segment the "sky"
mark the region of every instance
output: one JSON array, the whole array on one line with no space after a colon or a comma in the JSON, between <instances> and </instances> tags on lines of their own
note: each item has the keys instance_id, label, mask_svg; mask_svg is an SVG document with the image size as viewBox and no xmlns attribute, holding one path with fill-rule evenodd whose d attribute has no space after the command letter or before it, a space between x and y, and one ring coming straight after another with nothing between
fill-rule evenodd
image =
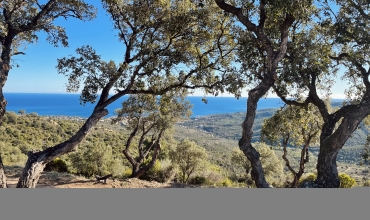
<instances>
[{"instance_id":1,"label":"sky","mask_svg":"<svg viewBox=\"0 0 370 220\"><path fill-rule=\"evenodd\" d=\"M63 75L58 74L56 69L57 59L65 57L69 55L75 55L75 50L84 45L91 45L102 58L107 61L112 60L116 61L117 63L122 61L124 52L124 44L118 40L117 33L113 28L113 24L109 17L102 7L100 1L91 1L94 6L98 8L98 13L96 18L91 21L84 22L76 19L72 19L66 20L62 18L57 19L55 24L63 26L66 30L68 38L69 47L55 47L46 41L46 34L38 32L39 40L36 44L29 44L24 51L26 55L18 55L13 57L14 60L20 67L11 69L9 75L8 79L3 89L4 93L67 93L66 88L67 78ZM347 85L338 77L335 84L332 89L332 98L344 98L343 92ZM199 96L203 96L203 92L197 90L194 95ZM247 97L247 92L243 91L242 97ZM221 94L218 96L233 96L229 94ZM270 93L267 97L277 97Z\"/></svg>"}]
</instances>

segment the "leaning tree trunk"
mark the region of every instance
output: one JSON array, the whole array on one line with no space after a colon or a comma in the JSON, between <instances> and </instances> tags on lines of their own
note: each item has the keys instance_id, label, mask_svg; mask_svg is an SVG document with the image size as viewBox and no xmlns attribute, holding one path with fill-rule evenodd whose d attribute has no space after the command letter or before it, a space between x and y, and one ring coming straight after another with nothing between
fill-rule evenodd
<instances>
[{"instance_id":1,"label":"leaning tree trunk","mask_svg":"<svg viewBox=\"0 0 370 220\"><path fill-rule=\"evenodd\" d=\"M269 188L270 186L266 181L264 173L260 159L260 155L257 150L253 147L251 143L253 135L253 126L256 114L257 104L261 97L270 89L274 82L274 81L271 77L269 80L267 75L266 77L258 86L248 92L247 111L246 117L242 125L243 130L242 137L239 141L239 147L243 152L251 163L251 176L254 181L257 188Z\"/></svg>"},{"instance_id":2,"label":"leaning tree trunk","mask_svg":"<svg viewBox=\"0 0 370 220\"><path fill-rule=\"evenodd\" d=\"M2 161L1 154L0 155L0 188L7 188L7 181L5 173L4 168Z\"/></svg>"},{"instance_id":3,"label":"leaning tree trunk","mask_svg":"<svg viewBox=\"0 0 370 220\"><path fill-rule=\"evenodd\" d=\"M37 152L28 152L28 159L21 175L17 184L17 188L35 188L43 170L47 163L58 157L62 155L76 150L78 146L88 134L91 130L98 122L101 118L108 114L107 110L103 108L96 107L93 112L91 116L87 119L85 123L76 134L66 141L53 147Z\"/></svg>"}]
</instances>

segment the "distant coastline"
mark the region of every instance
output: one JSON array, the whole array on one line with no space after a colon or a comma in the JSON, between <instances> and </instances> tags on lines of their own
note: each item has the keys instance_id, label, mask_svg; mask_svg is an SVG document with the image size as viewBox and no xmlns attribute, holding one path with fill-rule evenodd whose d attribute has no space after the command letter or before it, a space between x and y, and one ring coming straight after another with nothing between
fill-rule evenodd
<instances>
[{"instance_id":1,"label":"distant coastline","mask_svg":"<svg viewBox=\"0 0 370 220\"><path fill-rule=\"evenodd\" d=\"M5 97L8 101L7 110L17 112L20 110L25 110L27 114L34 112L41 116L73 116L85 118L89 117L95 105L87 102L85 106L81 105L79 100L80 94L60 93L4 93ZM246 112L246 106L247 98L243 97L239 99L232 97L207 97L208 103L204 103L201 96L190 96L187 98L193 105L192 113L192 118L200 116L229 113L242 112ZM264 99L261 99L258 104L258 109L277 108L281 107L285 104L278 98L268 98ZM115 116L114 110L121 107L121 103L129 96L124 96L107 107L109 114L105 117L110 117ZM339 100L333 100L333 102L343 101L338 99Z\"/></svg>"}]
</instances>

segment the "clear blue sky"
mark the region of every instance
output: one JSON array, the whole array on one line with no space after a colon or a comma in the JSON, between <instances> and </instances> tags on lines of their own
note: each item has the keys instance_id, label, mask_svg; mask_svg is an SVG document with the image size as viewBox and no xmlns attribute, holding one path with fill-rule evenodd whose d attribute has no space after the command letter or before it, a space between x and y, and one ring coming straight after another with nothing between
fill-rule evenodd
<instances>
[{"instance_id":1,"label":"clear blue sky","mask_svg":"<svg viewBox=\"0 0 370 220\"><path fill-rule=\"evenodd\" d=\"M57 59L70 55L75 55L75 49L84 45L91 45L104 60L113 60L117 62L122 62L124 48L123 43L118 41L117 33L114 29L109 17L105 11L103 10L99 1L91 1L98 9L98 15L94 20L85 22L80 21L76 19L70 19L67 21L63 19L58 19L55 23L66 28L66 31L69 38L69 47L55 47L46 41L46 35L43 33L39 33L39 42L36 44L30 44L25 51L26 55L20 55L13 57L16 62L20 67L11 69L9 75L8 80L4 88L4 92L21 93L66 93L66 89L65 85L68 79L62 75L58 74L56 69ZM332 88L333 98L343 98L343 90L347 87L345 82L343 82L338 78L336 85ZM200 92L197 92L193 95L204 95ZM242 97L246 97L246 92L244 92ZM222 96L230 96L227 93Z\"/></svg>"}]
</instances>

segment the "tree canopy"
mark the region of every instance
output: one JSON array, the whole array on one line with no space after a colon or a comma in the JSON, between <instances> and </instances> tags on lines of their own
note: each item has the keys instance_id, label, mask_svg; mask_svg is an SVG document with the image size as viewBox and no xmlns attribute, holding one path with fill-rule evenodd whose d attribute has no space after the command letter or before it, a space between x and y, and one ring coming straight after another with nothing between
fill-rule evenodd
<instances>
[{"instance_id":1,"label":"tree canopy","mask_svg":"<svg viewBox=\"0 0 370 220\"><path fill-rule=\"evenodd\" d=\"M161 150L161 145L164 140L166 135L172 128L176 122L189 118L191 113L190 109L191 107L189 101L185 101L186 91L185 89L180 89L179 93L173 92L169 92L159 97L152 95L141 94L137 95L131 95L126 101L122 103L122 108L116 110L117 118L113 120L113 123L120 121L125 121L126 128L130 133L125 146L122 152L132 166L132 172L131 177L139 177L149 170L154 165ZM131 152L133 145L136 145L136 153ZM146 165L142 164L148 159L151 161Z\"/></svg>"},{"instance_id":2,"label":"tree canopy","mask_svg":"<svg viewBox=\"0 0 370 220\"><path fill-rule=\"evenodd\" d=\"M192 89L203 88L205 92L215 94L226 90L238 93L240 81L230 64L234 58L235 40L230 30L233 26L233 19L217 11L217 6L213 3L200 9L190 1L163 1L141 0L125 1L107 0L102 2L104 8L110 16L114 26L119 32L119 38L125 46L123 53L123 59L120 63L102 60L92 47L87 45L76 49L77 56L65 57L58 60L57 68L59 73L68 76L67 91L76 93L82 85L82 90L80 98L82 104L87 102L96 103L93 112L82 127L69 140L40 152L30 152L28 161L17 187L34 187L46 163L63 154L74 151L79 143L84 139L100 119L108 114L107 106L125 95L145 94L158 95L163 95L178 88ZM30 175L29 169L36 171Z\"/></svg>"},{"instance_id":3,"label":"tree canopy","mask_svg":"<svg viewBox=\"0 0 370 220\"><path fill-rule=\"evenodd\" d=\"M3 88L8 78L9 72L13 65L18 65L12 63L12 57L18 55L25 55L23 51L29 44L38 42L38 32L45 32L47 35L47 41L57 47L61 44L64 47L68 46L68 36L64 28L55 24L55 20L59 18L76 18L82 20L90 20L94 18L96 14L96 10L93 6L86 3L82 0L51 0L40 2L36 0L2 0L0 3L0 44L0 52L0 123L4 115L7 103L3 95Z\"/></svg>"},{"instance_id":4,"label":"tree canopy","mask_svg":"<svg viewBox=\"0 0 370 220\"><path fill-rule=\"evenodd\" d=\"M292 104L300 106L306 106L310 103L316 105L324 122L320 137L320 152L318 160L318 176L316 181L318 187L339 187L340 182L336 166L336 160L338 152L364 119L370 114L370 89L367 51L368 49L368 12L365 1L349 1L323 1L318 19L307 28L305 35L293 35L297 41L294 47L298 47L294 55L287 57L283 71L283 75L275 88L275 92L288 104ZM330 87L335 78L338 68L345 70L341 79L348 82L349 88L345 92L347 97L342 107L333 112L329 110L324 100L326 96L330 95ZM297 97L297 93L304 96L303 101L289 99L286 97ZM307 51L305 54L297 51Z\"/></svg>"}]
</instances>

